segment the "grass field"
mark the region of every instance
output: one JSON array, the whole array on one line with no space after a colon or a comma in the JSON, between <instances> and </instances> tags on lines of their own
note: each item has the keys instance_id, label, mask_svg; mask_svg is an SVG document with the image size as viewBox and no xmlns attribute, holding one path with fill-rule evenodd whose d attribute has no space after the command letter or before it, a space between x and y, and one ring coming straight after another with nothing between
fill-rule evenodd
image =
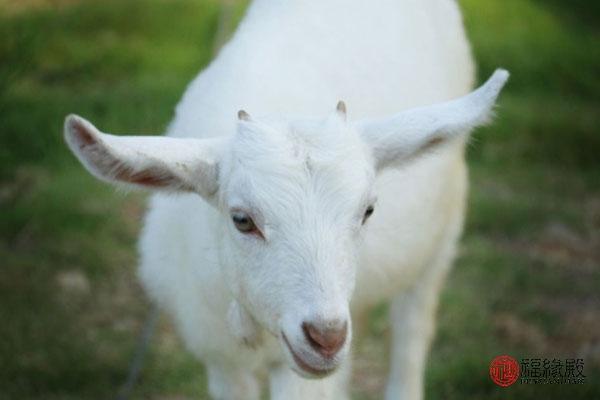
<instances>
[{"instance_id":1,"label":"grass field","mask_svg":"<svg viewBox=\"0 0 600 400\"><path fill-rule=\"evenodd\" d=\"M0 322L0 399L105 399L113 396L124 379L138 333L149 307L135 278L135 241L144 207L142 194L122 194L94 180L79 166L63 144L61 131L64 115L73 112L87 116L107 131L162 133L187 82L211 59L219 12L217 0L19 0L0 0ZM500 102L499 117L493 126L478 131L469 152L472 179L469 214L460 256L443 295L438 330L426 377L427 397L434 399L600 399L600 36L600 6L585 0L460 0L482 79L499 65L509 69L513 76ZM159 326L135 399L182 399L207 397L202 366L183 350L166 317ZM587 379L584 385L515 385L502 390L488 378L488 364L494 356L506 353L519 358L584 358ZM387 362L385 343L389 338L385 304L372 312L366 337L358 341L353 395L357 399L380 399Z\"/></svg>"}]
</instances>

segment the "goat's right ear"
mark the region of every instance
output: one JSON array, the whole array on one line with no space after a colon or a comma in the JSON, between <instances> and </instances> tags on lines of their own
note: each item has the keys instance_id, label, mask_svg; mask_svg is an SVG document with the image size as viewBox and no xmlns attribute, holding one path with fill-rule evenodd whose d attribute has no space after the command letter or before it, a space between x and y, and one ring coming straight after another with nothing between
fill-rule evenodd
<instances>
[{"instance_id":1,"label":"goat's right ear","mask_svg":"<svg viewBox=\"0 0 600 400\"><path fill-rule=\"evenodd\" d=\"M66 117L64 129L65 139L69 147L91 174L104 181L134 187L174 192L196 192L209 200L218 190L218 161L223 147L224 139L220 138L210 139L194 139L153 136L115 136L101 132L87 120L74 115Z\"/></svg>"},{"instance_id":2,"label":"goat's right ear","mask_svg":"<svg viewBox=\"0 0 600 400\"><path fill-rule=\"evenodd\" d=\"M401 165L405 162L458 136L469 133L472 129L486 123L491 117L493 108L497 98L509 75L506 70L498 69L484 85L467 95L447 102L424 107L407 110L387 118L358 121L355 125L363 139L371 149L374 157L377 169Z\"/></svg>"}]
</instances>

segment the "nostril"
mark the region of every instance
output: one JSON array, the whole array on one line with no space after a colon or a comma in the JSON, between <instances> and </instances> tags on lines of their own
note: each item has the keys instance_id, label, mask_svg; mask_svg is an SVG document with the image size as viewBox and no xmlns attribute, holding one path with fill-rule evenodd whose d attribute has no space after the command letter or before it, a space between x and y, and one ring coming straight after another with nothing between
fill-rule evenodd
<instances>
[{"instance_id":1,"label":"nostril","mask_svg":"<svg viewBox=\"0 0 600 400\"><path fill-rule=\"evenodd\" d=\"M332 357L341 349L345 342L347 334L347 322L340 324L325 324L321 327L311 323L306 322L301 325L307 340L313 348L315 350L325 357Z\"/></svg>"}]
</instances>

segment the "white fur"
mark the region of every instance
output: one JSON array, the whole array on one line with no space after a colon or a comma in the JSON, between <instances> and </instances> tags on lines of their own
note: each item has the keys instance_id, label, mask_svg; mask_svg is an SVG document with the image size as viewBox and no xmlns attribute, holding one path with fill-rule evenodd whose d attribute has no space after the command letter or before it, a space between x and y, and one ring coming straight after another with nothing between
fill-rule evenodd
<instances>
[{"instance_id":1,"label":"white fur","mask_svg":"<svg viewBox=\"0 0 600 400\"><path fill-rule=\"evenodd\" d=\"M457 5L451 0L384 0L374 3L357 0L289 1L255 0L237 32L215 61L192 82L179 105L167 138L115 136L101 133L87 121L71 115L65 123L67 143L91 173L107 181L179 193L153 195L140 244L140 277L150 296L172 315L186 346L207 365L210 395L219 399L255 399L260 395L257 375L268 374L272 399L339 399L347 396L352 318L380 301L392 299L393 340L391 374L385 395L390 399L421 399L422 379L439 290L453 258L462 225L467 182L463 151L467 132L486 121L508 74L499 70L482 88L462 98L430 106L468 93L473 80L473 65ZM329 359L312 348L301 327L304 322L331 329L347 324L349 333L340 351ZM261 234L244 234L235 228L230 215L241 211L252 217ZM291 350L308 366L330 376L319 380L307 379L316 375L297 363ZM374 216L363 225L364 210L375 204ZM345 100L350 112L346 117L343 104L333 109L339 99Z\"/></svg>"}]
</instances>

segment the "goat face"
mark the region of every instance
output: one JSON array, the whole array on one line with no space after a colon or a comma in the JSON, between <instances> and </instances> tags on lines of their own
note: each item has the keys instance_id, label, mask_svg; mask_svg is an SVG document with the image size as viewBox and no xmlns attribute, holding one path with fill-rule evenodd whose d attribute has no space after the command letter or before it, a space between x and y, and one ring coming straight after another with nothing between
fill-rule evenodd
<instances>
[{"instance_id":1,"label":"goat face","mask_svg":"<svg viewBox=\"0 0 600 400\"><path fill-rule=\"evenodd\" d=\"M324 121L266 121L242 120L230 144L230 151L221 163L219 207L225 218L225 233L220 247L222 260L228 274L227 280L239 304L239 312L247 312L251 320L278 337L293 369L304 376L324 376L335 370L347 353L351 339L349 304L355 281L355 258L367 220L373 211L375 197L371 190L375 174L374 165L356 130L345 123L344 115L339 111Z\"/></svg>"}]
</instances>

